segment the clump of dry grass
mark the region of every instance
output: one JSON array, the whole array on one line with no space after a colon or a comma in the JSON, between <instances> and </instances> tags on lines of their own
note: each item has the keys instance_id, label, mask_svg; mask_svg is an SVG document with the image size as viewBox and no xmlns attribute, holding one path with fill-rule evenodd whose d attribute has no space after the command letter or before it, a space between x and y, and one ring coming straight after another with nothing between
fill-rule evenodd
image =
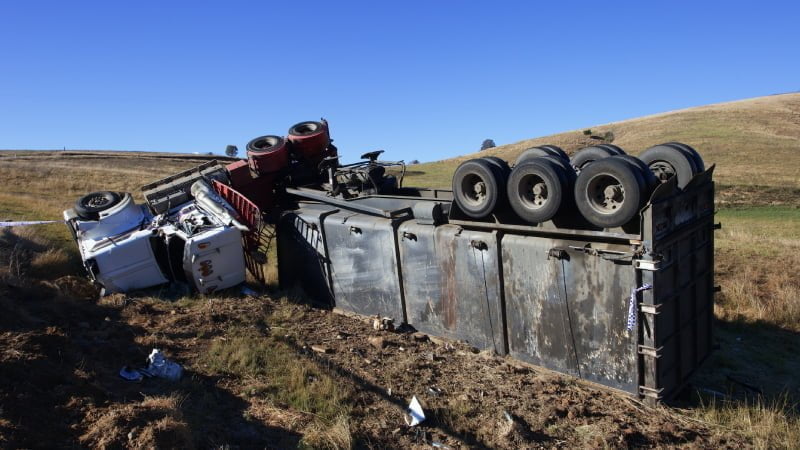
<instances>
[{"instance_id":1,"label":"clump of dry grass","mask_svg":"<svg viewBox=\"0 0 800 450\"><path fill-rule=\"evenodd\" d=\"M19 227L17 228L5 228L0 231L0 277L12 277L19 280L29 277L42 280L53 280L76 272L74 261L64 249L52 246L51 242L46 238L41 236L34 227Z\"/></svg>"},{"instance_id":2,"label":"clump of dry grass","mask_svg":"<svg viewBox=\"0 0 800 450\"><path fill-rule=\"evenodd\" d=\"M331 424L324 424L319 421L313 421L304 431L301 446L317 449L351 449L353 444L348 414L339 414Z\"/></svg>"},{"instance_id":3,"label":"clump of dry grass","mask_svg":"<svg viewBox=\"0 0 800 450\"><path fill-rule=\"evenodd\" d=\"M740 211L727 211L721 215L723 230L717 237L717 277L723 291L717 296L716 315L723 320L766 323L789 330L800 331L800 280L790 268L800 265L800 223L800 210L766 207Z\"/></svg>"},{"instance_id":4,"label":"clump of dry grass","mask_svg":"<svg viewBox=\"0 0 800 450\"><path fill-rule=\"evenodd\" d=\"M737 276L726 280L725 290L720 297L720 301L717 313L718 317L740 321L758 321L770 323L786 329L796 330L800 329L800 283L795 275L786 271L774 271L769 265L756 267L742 267ZM794 257L795 261L789 263L790 265L800 263L800 258Z\"/></svg>"},{"instance_id":5,"label":"clump of dry grass","mask_svg":"<svg viewBox=\"0 0 800 450\"><path fill-rule=\"evenodd\" d=\"M795 405L791 405L785 396L772 401L761 399L740 402L711 400L692 411L693 416L703 421L737 431L751 438L755 448L764 449L787 448L795 448L800 442L800 421L794 413Z\"/></svg>"},{"instance_id":6,"label":"clump of dry grass","mask_svg":"<svg viewBox=\"0 0 800 450\"><path fill-rule=\"evenodd\" d=\"M92 424L80 438L81 444L97 448L121 447L144 448L194 448L194 443L191 430L181 410L181 398L174 394L169 396L161 396L147 397L140 402L127 404L121 407L117 406L110 408L98 417L90 418Z\"/></svg>"}]
</instances>

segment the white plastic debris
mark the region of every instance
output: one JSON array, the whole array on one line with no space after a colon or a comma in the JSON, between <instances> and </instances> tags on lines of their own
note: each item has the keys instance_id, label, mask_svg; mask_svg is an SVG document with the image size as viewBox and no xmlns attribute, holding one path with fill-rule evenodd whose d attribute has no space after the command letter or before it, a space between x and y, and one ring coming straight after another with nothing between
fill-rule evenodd
<instances>
[{"instance_id":1,"label":"white plastic debris","mask_svg":"<svg viewBox=\"0 0 800 450\"><path fill-rule=\"evenodd\" d=\"M151 376L163 378L175 381L180 379L183 371L182 366L165 358L163 354L160 350L154 348L148 358L149 365L146 370Z\"/></svg>"},{"instance_id":2,"label":"white plastic debris","mask_svg":"<svg viewBox=\"0 0 800 450\"><path fill-rule=\"evenodd\" d=\"M414 426L424 421L425 419L425 415L423 410L419 402L414 395L406 411L407 415L405 418L405 420L408 426Z\"/></svg>"}]
</instances>

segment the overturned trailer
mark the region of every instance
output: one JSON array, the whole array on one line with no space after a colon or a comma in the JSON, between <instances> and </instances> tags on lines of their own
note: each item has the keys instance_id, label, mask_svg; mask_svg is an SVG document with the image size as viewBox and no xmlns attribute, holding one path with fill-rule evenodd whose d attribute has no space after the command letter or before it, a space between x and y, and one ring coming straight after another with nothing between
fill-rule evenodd
<instances>
[{"instance_id":1,"label":"overturned trailer","mask_svg":"<svg viewBox=\"0 0 800 450\"><path fill-rule=\"evenodd\" d=\"M247 158L222 167L213 162L143 187L149 210L129 205L136 217L123 221L105 192L86 195L66 215L91 278L106 287L127 290L166 282L191 281L199 292L212 292L243 281L245 267L257 281L265 281L263 266L270 241L264 222L276 223L279 280L284 287L300 286L322 305L364 315L387 317L429 334L468 342L473 346L596 383L654 402L674 397L712 350L714 193L713 172L692 147L674 141L654 146L633 157L615 145L599 144L579 150L571 158L557 146L545 145L524 150L513 164L492 156L464 160L453 173L452 191L403 187L404 163L379 160L382 150L365 153L360 162L341 165L325 120L292 125L286 136L259 136L247 144ZM122 250L137 248L134 259Z\"/></svg>"},{"instance_id":2,"label":"overturned trailer","mask_svg":"<svg viewBox=\"0 0 800 450\"><path fill-rule=\"evenodd\" d=\"M403 196L371 195L348 199L335 198L313 189L287 189L298 201L295 209L284 211L278 225L279 276L283 287L298 285L328 305L359 314L385 316L432 335L466 341L472 345L625 392L654 402L676 395L712 350L714 217L713 167L698 174L679 188L677 176L656 187L635 220L622 227L606 229L582 225L572 228L550 221L533 225L492 216L479 221L465 215L448 191L403 188Z\"/></svg>"}]
</instances>

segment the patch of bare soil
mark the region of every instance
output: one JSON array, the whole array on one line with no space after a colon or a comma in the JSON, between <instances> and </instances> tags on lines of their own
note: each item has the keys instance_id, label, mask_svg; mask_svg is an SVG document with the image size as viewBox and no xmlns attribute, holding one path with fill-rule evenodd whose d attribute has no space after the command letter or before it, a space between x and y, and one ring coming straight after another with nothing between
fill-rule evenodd
<instances>
[{"instance_id":1,"label":"patch of bare soil","mask_svg":"<svg viewBox=\"0 0 800 450\"><path fill-rule=\"evenodd\" d=\"M199 299L176 303L144 297L113 296L90 300L75 278L59 282L21 286L4 283L0 290L0 445L6 447L73 447L180 448L217 446L286 448L300 445L317 424L314 413L297 410L274 400L274 394L253 390L254 377L214 371L207 358L213 343L227 340L229 330L243 330L289 347L294 359L310 364L321 376L330 377L349 392L350 417L343 424L345 436L317 442L366 448L429 448L435 443L452 448L610 447L663 446L746 447L744 439L690 420L665 407L648 408L625 396L522 365L507 359L473 351L467 344L438 341L407 331L376 331L371 321L268 298ZM186 368L181 382L147 378L137 383L123 380L117 373L125 365L141 367L152 347L157 347ZM404 423L404 410L414 395L421 401L427 418L422 424L411 428ZM315 383L315 377L309 376L298 384Z\"/></svg>"},{"instance_id":2,"label":"patch of bare soil","mask_svg":"<svg viewBox=\"0 0 800 450\"><path fill-rule=\"evenodd\" d=\"M717 185L716 192L716 204L722 207L776 206L787 206L800 207L800 188L785 186L781 187L777 186L739 185Z\"/></svg>"}]
</instances>

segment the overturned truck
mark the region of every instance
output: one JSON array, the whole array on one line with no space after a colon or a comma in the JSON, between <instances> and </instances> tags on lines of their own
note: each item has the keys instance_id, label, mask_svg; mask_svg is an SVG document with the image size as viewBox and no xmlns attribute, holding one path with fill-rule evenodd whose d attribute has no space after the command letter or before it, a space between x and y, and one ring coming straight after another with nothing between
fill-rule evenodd
<instances>
[{"instance_id":1,"label":"overturned truck","mask_svg":"<svg viewBox=\"0 0 800 450\"><path fill-rule=\"evenodd\" d=\"M658 144L634 158L615 145L600 145L582 149L570 158L557 146L540 146L524 151L513 165L493 157L464 160L454 173L451 190L403 187L404 163L379 160L381 152L365 153L359 163L341 165L330 137L326 121L296 124L286 137L262 136L248 143L248 159L226 165L227 178L212 183L220 197L244 216L253 217L253 210L270 211L263 216L276 224L279 279L283 287L299 286L321 305L363 315L387 317L429 334L468 342L473 346L616 389L653 402L674 397L712 350L714 190L712 174L692 147L677 143ZM261 249L250 219L251 232L244 234L244 254L248 268L256 267Z\"/></svg>"}]
</instances>

